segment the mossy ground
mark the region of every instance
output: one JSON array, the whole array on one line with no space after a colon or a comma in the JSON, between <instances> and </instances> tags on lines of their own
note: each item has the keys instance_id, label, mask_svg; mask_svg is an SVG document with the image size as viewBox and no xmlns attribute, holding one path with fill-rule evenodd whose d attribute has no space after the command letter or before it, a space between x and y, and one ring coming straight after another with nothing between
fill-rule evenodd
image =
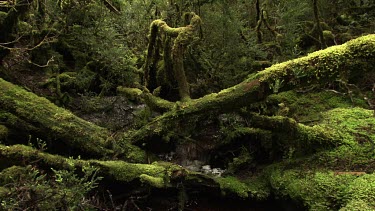
<instances>
[{"instance_id":1,"label":"mossy ground","mask_svg":"<svg viewBox=\"0 0 375 211\"><path fill-rule=\"evenodd\" d=\"M290 91L272 95L266 100L266 104L270 104L271 105L270 109L266 107L265 113L269 109L272 111L276 111L276 114L279 115L293 118L298 122L306 124L313 124L319 122L323 117L323 112L335 108L350 108L354 106L358 106L368 108L368 106L365 100L357 97L352 100L349 96L332 92L332 91L321 90L312 92L303 93L295 91Z\"/></svg>"}]
</instances>

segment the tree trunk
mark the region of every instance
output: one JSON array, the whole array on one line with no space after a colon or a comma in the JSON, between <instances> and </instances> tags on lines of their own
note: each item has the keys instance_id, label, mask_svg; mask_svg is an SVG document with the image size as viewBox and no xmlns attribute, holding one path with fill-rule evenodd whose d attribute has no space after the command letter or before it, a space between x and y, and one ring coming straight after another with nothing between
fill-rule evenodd
<instances>
[{"instance_id":1,"label":"tree trunk","mask_svg":"<svg viewBox=\"0 0 375 211\"><path fill-rule=\"evenodd\" d=\"M319 15L318 5L317 4L317 0L313 0L313 8L316 25L319 38L320 44L320 49L322 49L326 47L325 40L324 41L323 31L321 27Z\"/></svg>"},{"instance_id":2,"label":"tree trunk","mask_svg":"<svg viewBox=\"0 0 375 211\"><path fill-rule=\"evenodd\" d=\"M152 68L153 66L155 67L157 61L152 62L153 58L158 56L158 51L156 45L156 41L158 34L158 29L164 33L168 36L172 37L176 37L173 44L172 51L173 68L174 72L174 76L177 81L179 89L179 94L182 101L186 101L190 100L190 96L189 85L186 78L184 68L183 62L184 54L186 47L192 42L194 37L194 33L199 29L201 22L200 17L194 13L191 13L190 25L184 27L174 28L170 27L164 21L160 20L156 20L151 23L150 38L147 55L144 68L145 76L145 81L146 87L152 90L158 86L151 86L153 83L152 75L157 75L156 68Z\"/></svg>"}]
</instances>

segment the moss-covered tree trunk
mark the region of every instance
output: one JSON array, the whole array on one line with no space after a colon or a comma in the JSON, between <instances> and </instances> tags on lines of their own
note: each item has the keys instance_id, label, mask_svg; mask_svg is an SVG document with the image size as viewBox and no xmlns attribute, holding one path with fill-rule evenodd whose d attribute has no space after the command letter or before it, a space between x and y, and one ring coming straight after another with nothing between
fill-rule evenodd
<instances>
[{"instance_id":1,"label":"moss-covered tree trunk","mask_svg":"<svg viewBox=\"0 0 375 211\"><path fill-rule=\"evenodd\" d=\"M194 13L191 13L190 24L184 27L174 28L168 26L166 22L161 20L156 20L151 23L150 30L150 34L147 55L144 67L144 72L145 84L147 88L151 89L151 91L157 87L156 78L157 72L156 63L160 54L157 40L159 31L167 36L171 37L175 37L173 44L172 50L173 70L174 76L178 84L180 99L181 97L181 101L188 101L190 98L189 84L186 78L184 67L184 53L188 45L193 41L195 32L199 29L201 22L200 17ZM165 58L170 55L164 55Z\"/></svg>"},{"instance_id":2,"label":"moss-covered tree trunk","mask_svg":"<svg viewBox=\"0 0 375 211\"><path fill-rule=\"evenodd\" d=\"M53 142L63 142L59 145L68 145L72 149L76 149L81 152L100 157L113 154L110 146L113 139L110 132L106 129L97 126L79 118L70 112L53 104L46 99L38 96L6 81L0 78L0 109L1 117L10 127L14 128L18 126L20 131L25 130L36 135L40 138L49 140ZM17 124L12 126L12 122Z\"/></svg>"}]
</instances>

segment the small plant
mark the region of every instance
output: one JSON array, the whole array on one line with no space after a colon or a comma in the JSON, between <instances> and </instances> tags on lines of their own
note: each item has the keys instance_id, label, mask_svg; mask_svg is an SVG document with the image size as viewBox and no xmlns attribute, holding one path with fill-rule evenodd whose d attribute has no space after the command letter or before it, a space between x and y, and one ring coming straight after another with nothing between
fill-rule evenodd
<instances>
[{"instance_id":1,"label":"small plant","mask_svg":"<svg viewBox=\"0 0 375 211\"><path fill-rule=\"evenodd\" d=\"M78 176L74 171L78 170L74 167L68 170L58 170L52 169L52 172L47 173L31 165L25 167L15 166L5 169L0 174L0 180L3 187L0 196L0 210L23 210L27 209L36 210L53 210L57 209L68 210L75 210L77 209L86 210L93 207L87 202L86 196L88 192L97 187L97 183L102 178L97 176L98 168L90 166L83 166L81 170L82 172L82 176Z\"/></svg>"}]
</instances>

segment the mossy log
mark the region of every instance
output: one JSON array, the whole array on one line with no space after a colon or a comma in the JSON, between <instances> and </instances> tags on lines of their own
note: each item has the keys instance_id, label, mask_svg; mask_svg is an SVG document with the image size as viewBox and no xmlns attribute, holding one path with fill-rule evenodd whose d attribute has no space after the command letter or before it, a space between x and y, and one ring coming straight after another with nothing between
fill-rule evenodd
<instances>
[{"instance_id":1,"label":"mossy log","mask_svg":"<svg viewBox=\"0 0 375 211\"><path fill-rule=\"evenodd\" d=\"M114 153L110 146L113 139L109 131L77 117L75 115L68 111L55 105L46 99L38 96L6 81L0 78L0 108L4 111L2 117L8 121L8 125L12 126L23 126L16 124L21 122L24 126L29 128L30 132L37 132L38 137L54 142L61 142L71 148L90 156L101 157L114 154Z\"/></svg>"},{"instance_id":2,"label":"mossy log","mask_svg":"<svg viewBox=\"0 0 375 211\"><path fill-rule=\"evenodd\" d=\"M78 171L86 166L99 167L98 176L102 177L112 183L123 184L134 182L140 182L156 188L177 188L181 186L198 188L200 187L205 189L209 188L218 192L223 191L231 192L240 196L242 195L247 197L247 192L252 190L236 179L217 178L216 177L189 171L178 165L166 162L155 162L151 164L128 163L123 161L111 161L87 160L68 158L62 156L49 154L25 145L16 145L10 146L0 145L0 160L1 168L5 168L13 166L20 166L35 165L42 169L48 171L52 168L58 170L72 170L77 169ZM233 183L237 185L241 185L241 188L229 185Z\"/></svg>"},{"instance_id":3,"label":"mossy log","mask_svg":"<svg viewBox=\"0 0 375 211\"><path fill-rule=\"evenodd\" d=\"M310 154L317 151L322 149L326 149L336 147L343 144L343 140L339 133L331 130L324 125L307 126L301 123L297 123L294 119L280 116L265 116L253 113L249 113L248 117L250 121L248 122L252 127L261 128L269 131L273 134L272 141L277 143L278 148L276 150L280 151L284 151L284 153L292 148L300 155ZM282 145L282 148L278 147Z\"/></svg>"},{"instance_id":4,"label":"mossy log","mask_svg":"<svg viewBox=\"0 0 375 211\"><path fill-rule=\"evenodd\" d=\"M174 103L171 102L158 97L153 95L147 90L143 90L143 91L137 88L129 88L123 87L119 86L121 87L117 87L117 94L122 95L126 97L131 100L142 101L144 101L152 110L160 112L164 112L172 110Z\"/></svg>"},{"instance_id":5,"label":"mossy log","mask_svg":"<svg viewBox=\"0 0 375 211\"><path fill-rule=\"evenodd\" d=\"M204 119L206 114L213 113L222 113L234 110L264 100L268 95L298 88L311 86L316 84L323 85L337 81L350 81L356 79L366 72L373 71L375 67L375 35L373 34L358 38L341 45L328 48L324 50L318 51L301 58L295 59L271 66L263 71L251 75L244 81L232 87L223 90L218 93L209 94L201 98L182 103L177 102L173 110L162 115L132 134L128 134L128 138L133 142L139 142L145 140L149 137L158 136L168 136L175 134L179 134L187 128L194 128L195 123Z\"/></svg>"}]
</instances>

